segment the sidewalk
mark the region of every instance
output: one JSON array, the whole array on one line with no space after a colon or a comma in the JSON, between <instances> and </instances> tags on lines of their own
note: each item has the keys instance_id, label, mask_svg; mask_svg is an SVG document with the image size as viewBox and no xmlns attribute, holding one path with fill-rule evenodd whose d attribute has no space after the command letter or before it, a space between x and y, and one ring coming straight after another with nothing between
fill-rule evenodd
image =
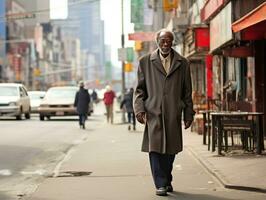
<instances>
[{"instance_id":1,"label":"sidewalk","mask_svg":"<svg viewBox=\"0 0 266 200\"><path fill-rule=\"evenodd\" d=\"M99 199L104 200L157 200L166 198L156 196L150 170L147 154L140 152L140 148L142 139L142 127L138 123L137 131L127 131L127 125L120 123L122 116L117 114L113 125L103 122L103 117L98 116L87 123L88 129L79 131L83 131L87 136L87 140L70 151L62 162L58 166L55 171L54 176L46 179L37 189L32 195L26 198L28 200L95 200ZM168 195L167 199L192 200L220 200L243 199L247 200L254 199L265 199L266 195L259 193L247 193L234 190L225 190L223 187L210 173L222 182L225 187L235 186L239 189L243 186L247 189L258 188L256 189L266 190L266 172L265 168L266 160L266 156L255 156L257 155L230 157L218 157L215 152L213 153L207 151L207 147L201 144L202 137L188 130L183 132L184 138L184 151L178 155L174 165L173 174L174 178L173 185L175 192ZM93 127L89 125L93 123Z\"/></svg>"},{"instance_id":2,"label":"sidewalk","mask_svg":"<svg viewBox=\"0 0 266 200\"><path fill-rule=\"evenodd\" d=\"M264 151L262 155L250 154L243 154L243 151L233 154L228 154L225 156L218 156L217 151L213 152L207 150L207 145L202 145L202 135L198 135L197 133L191 133L190 131L186 131L184 135L185 141L185 148L189 149L192 153L207 170L212 174L223 184L225 188L237 189L251 191L262 192L266 193L266 152Z\"/></svg>"}]
</instances>

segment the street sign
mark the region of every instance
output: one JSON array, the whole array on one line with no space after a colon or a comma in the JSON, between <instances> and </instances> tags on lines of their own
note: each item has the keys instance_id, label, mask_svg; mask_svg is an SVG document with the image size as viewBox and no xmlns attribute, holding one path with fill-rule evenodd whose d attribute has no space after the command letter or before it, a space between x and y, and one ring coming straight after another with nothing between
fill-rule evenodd
<instances>
[{"instance_id":1,"label":"street sign","mask_svg":"<svg viewBox=\"0 0 266 200\"><path fill-rule=\"evenodd\" d=\"M133 62L134 58L134 51L132 47L129 47L125 48L119 48L118 51L118 60L120 61L124 61Z\"/></svg>"},{"instance_id":2,"label":"street sign","mask_svg":"<svg viewBox=\"0 0 266 200\"><path fill-rule=\"evenodd\" d=\"M134 32L136 33L132 33L128 34L128 40L141 41L154 41L155 39L155 33L153 32Z\"/></svg>"},{"instance_id":3,"label":"street sign","mask_svg":"<svg viewBox=\"0 0 266 200\"><path fill-rule=\"evenodd\" d=\"M132 47L128 47L126 48L127 52L127 60L125 61L132 62L133 62L134 58L134 51Z\"/></svg>"},{"instance_id":4,"label":"street sign","mask_svg":"<svg viewBox=\"0 0 266 200\"><path fill-rule=\"evenodd\" d=\"M121 61L126 61L127 55L127 53L126 48L119 48L118 51L118 60Z\"/></svg>"}]
</instances>

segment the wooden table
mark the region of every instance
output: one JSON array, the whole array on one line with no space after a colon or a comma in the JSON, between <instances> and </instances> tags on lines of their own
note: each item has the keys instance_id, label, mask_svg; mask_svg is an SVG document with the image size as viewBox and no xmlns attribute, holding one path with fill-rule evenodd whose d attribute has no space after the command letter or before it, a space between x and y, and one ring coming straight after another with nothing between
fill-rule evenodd
<instances>
[{"instance_id":1,"label":"wooden table","mask_svg":"<svg viewBox=\"0 0 266 200\"><path fill-rule=\"evenodd\" d=\"M212 120L211 124L212 134L212 151L215 151L216 140L217 141L218 151L218 155L221 155L222 150L222 146L223 132L221 128L221 123L222 119L226 118L227 119L233 119L238 117L241 118L246 118L246 119L251 116L254 121L257 141L256 139L256 152L257 154L261 154L262 150L264 150L263 131L263 126L262 121L263 123L263 117L264 113L258 112L244 112L238 111L234 112L224 111L218 111L214 112L211 112L210 115Z\"/></svg>"}]
</instances>

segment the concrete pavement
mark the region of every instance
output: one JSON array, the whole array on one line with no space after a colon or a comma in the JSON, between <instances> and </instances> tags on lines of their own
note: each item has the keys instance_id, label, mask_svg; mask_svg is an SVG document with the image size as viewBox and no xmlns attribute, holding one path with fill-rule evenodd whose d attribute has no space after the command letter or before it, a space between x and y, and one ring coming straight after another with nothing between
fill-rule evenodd
<instances>
[{"instance_id":1,"label":"concrete pavement","mask_svg":"<svg viewBox=\"0 0 266 200\"><path fill-rule=\"evenodd\" d=\"M196 157L203 166L221 182L224 187L234 189L238 189L242 190L253 191L266 193L266 152L264 151L261 155L257 155L253 153L243 153L243 150L238 151L234 151L230 153L225 156L218 156L217 152L211 152L207 150L207 145L202 145L202 136L195 133L192 134L185 134L185 140L188 140L185 143L186 148Z\"/></svg>"},{"instance_id":2,"label":"concrete pavement","mask_svg":"<svg viewBox=\"0 0 266 200\"><path fill-rule=\"evenodd\" d=\"M106 123L102 115L96 113L87 123L88 129L79 131L83 131L88 136L86 140L68 153L64 160L56 168L54 176L46 179L36 190L33 194L24 198L30 200L94 200L98 199L109 200L131 200L135 199L146 200L161 199L202 200L257 199L266 199L266 195L262 193L248 192L225 189L221 183L232 184L238 184L261 188L266 187L265 171L265 157L253 155L247 158L240 157L217 157L215 153L211 153L207 151L207 147L201 144L202 138L198 135L189 131L184 131L184 151L178 155L174 163L173 176L174 176L173 185L175 192L170 194L166 197L160 197L156 196L149 166L147 154L140 151L142 136L142 127L138 123L137 131L127 131L127 125L119 124L120 120L120 116L116 114L115 124L111 125Z\"/></svg>"}]
</instances>

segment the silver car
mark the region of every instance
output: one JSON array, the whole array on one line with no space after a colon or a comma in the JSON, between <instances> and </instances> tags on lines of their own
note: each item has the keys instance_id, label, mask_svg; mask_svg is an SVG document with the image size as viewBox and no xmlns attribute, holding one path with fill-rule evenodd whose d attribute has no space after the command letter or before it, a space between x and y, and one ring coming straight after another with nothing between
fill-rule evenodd
<instances>
[{"instance_id":1,"label":"silver car","mask_svg":"<svg viewBox=\"0 0 266 200\"><path fill-rule=\"evenodd\" d=\"M30 109L31 111L30 103L30 99L28 95L27 90L23 84L13 83L0 83L0 116L2 115L11 116L15 116L17 120L21 120L22 119L22 115L24 114L26 119L30 119Z\"/></svg>"}]
</instances>

